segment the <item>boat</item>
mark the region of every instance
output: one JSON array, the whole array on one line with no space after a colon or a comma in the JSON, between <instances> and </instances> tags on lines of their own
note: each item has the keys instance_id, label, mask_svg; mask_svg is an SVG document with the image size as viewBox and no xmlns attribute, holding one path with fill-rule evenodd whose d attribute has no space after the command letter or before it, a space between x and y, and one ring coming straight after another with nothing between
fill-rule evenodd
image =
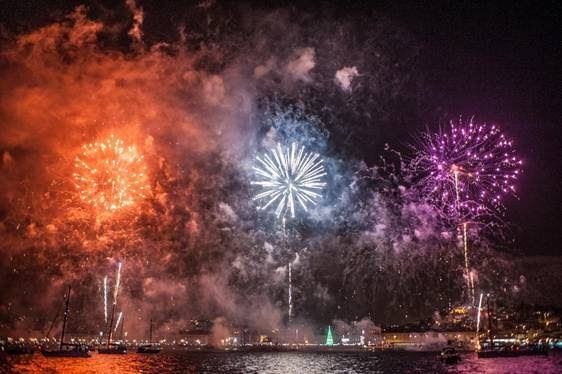
<instances>
[{"instance_id":1,"label":"boat","mask_svg":"<svg viewBox=\"0 0 562 374\"><path fill-rule=\"evenodd\" d=\"M41 353L46 357L79 357L86 358L91 357L90 350L87 345L80 344L76 344L64 343L64 339L66 327L67 322L69 313L69 305L71 293L71 286L69 286L67 295L62 329L59 348L55 350L49 350L45 348L41 349Z\"/></svg>"},{"instance_id":2,"label":"boat","mask_svg":"<svg viewBox=\"0 0 562 374\"><path fill-rule=\"evenodd\" d=\"M98 348L98 353L101 354L127 354L127 349L126 345L117 343L113 343L108 346Z\"/></svg>"},{"instance_id":3,"label":"boat","mask_svg":"<svg viewBox=\"0 0 562 374\"><path fill-rule=\"evenodd\" d=\"M520 355L517 349L515 349L512 347L499 347L493 348L484 349L477 351L478 358L488 358L509 357L516 357Z\"/></svg>"},{"instance_id":4,"label":"boat","mask_svg":"<svg viewBox=\"0 0 562 374\"><path fill-rule=\"evenodd\" d=\"M516 344L508 345L499 345L494 343L492 332L493 327L491 320L489 297L487 299L488 329L488 341L485 348L476 350L478 358L489 358L512 357L525 356L548 355L548 347L545 345L536 344L520 345Z\"/></svg>"},{"instance_id":5,"label":"boat","mask_svg":"<svg viewBox=\"0 0 562 374\"><path fill-rule=\"evenodd\" d=\"M66 343L61 345L58 350L42 350L41 353L46 357L82 357L86 358L91 357L89 346L82 344L74 344Z\"/></svg>"},{"instance_id":6,"label":"boat","mask_svg":"<svg viewBox=\"0 0 562 374\"><path fill-rule=\"evenodd\" d=\"M153 328L152 322L152 318L150 321L149 337L149 341L148 344L144 344L139 346L137 349L137 353L156 354L160 352L161 348L160 346L152 343L152 326Z\"/></svg>"},{"instance_id":7,"label":"boat","mask_svg":"<svg viewBox=\"0 0 562 374\"><path fill-rule=\"evenodd\" d=\"M140 345L137 349L137 353L155 354L159 353L161 349L159 346L152 344L143 344L145 345Z\"/></svg>"},{"instance_id":8,"label":"boat","mask_svg":"<svg viewBox=\"0 0 562 374\"><path fill-rule=\"evenodd\" d=\"M10 355L21 355L32 354L36 351L33 347L21 344L9 344L1 350Z\"/></svg>"},{"instance_id":9,"label":"boat","mask_svg":"<svg viewBox=\"0 0 562 374\"><path fill-rule=\"evenodd\" d=\"M461 359L461 358L458 352L452 347L446 347L440 354L440 359L443 363L448 364L457 364Z\"/></svg>"}]
</instances>

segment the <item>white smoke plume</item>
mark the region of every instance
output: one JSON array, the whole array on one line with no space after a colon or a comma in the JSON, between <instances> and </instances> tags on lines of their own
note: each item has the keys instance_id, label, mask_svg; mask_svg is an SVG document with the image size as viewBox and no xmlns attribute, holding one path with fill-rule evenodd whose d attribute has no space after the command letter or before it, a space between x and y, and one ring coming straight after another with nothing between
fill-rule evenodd
<instances>
[{"instance_id":1,"label":"white smoke plume","mask_svg":"<svg viewBox=\"0 0 562 374\"><path fill-rule=\"evenodd\" d=\"M344 91L350 92L352 88L351 83L355 77L359 76L358 69L354 66L352 67L344 67L339 70L335 73L335 83Z\"/></svg>"}]
</instances>

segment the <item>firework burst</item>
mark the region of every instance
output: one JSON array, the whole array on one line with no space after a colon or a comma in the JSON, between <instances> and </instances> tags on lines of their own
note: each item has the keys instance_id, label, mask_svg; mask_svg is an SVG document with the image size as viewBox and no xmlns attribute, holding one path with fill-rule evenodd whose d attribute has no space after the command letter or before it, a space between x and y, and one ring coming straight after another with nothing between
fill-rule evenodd
<instances>
[{"instance_id":1,"label":"firework burst","mask_svg":"<svg viewBox=\"0 0 562 374\"><path fill-rule=\"evenodd\" d=\"M146 167L143 157L134 145L125 146L122 140L114 136L110 136L105 141L88 144L82 147L82 153L75 158L75 166L74 179L81 199L101 211L107 213L112 213L122 208L132 206L145 197L149 189Z\"/></svg>"},{"instance_id":2,"label":"firework burst","mask_svg":"<svg viewBox=\"0 0 562 374\"><path fill-rule=\"evenodd\" d=\"M321 157L315 153L308 153L303 146L299 148L296 143L292 143L290 147L283 148L279 143L269 153L257 157L258 166L253 167L259 179L250 183L259 186L264 189L254 197L255 201L263 202L259 209L265 209L272 205L276 206L275 212L278 217L284 216L288 211L294 219L297 205L307 212L309 206L315 205L321 197L320 193L326 184L323 180L326 174Z\"/></svg>"},{"instance_id":3,"label":"firework burst","mask_svg":"<svg viewBox=\"0 0 562 374\"><path fill-rule=\"evenodd\" d=\"M416 151L414 164L422 176L421 185L427 197L446 213L454 217L475 218L493 208L502 207L502 196L515 193L515 183L521 172L522 162L513 146L513 141L507 138L496 125L478 124L471 120L467 123L460 120L456 122L451 122L448 128L437 133L425 133L422 138L421 145Z\"/></svg>"}]
</instances>

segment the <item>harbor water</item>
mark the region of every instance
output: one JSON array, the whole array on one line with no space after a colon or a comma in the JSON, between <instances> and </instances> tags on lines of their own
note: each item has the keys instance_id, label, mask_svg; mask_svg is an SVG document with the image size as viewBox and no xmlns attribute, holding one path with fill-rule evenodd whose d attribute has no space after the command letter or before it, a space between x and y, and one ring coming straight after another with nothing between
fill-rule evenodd
<instances>
[{"instance_id":1,"label":"harbor water","mask_svg":"<svg viewBox=\"0 0 562 374\"><path fill-rule=\"evenodd\" d=\"M163 351L158 355L146 355L131 353L124 355L100 355L94 352L91 358L46 358L39 354L16 356L2 356L1 360L0 373L110 373L114 374L129 373L288 373L538 373L542 374L562 373L562 354L552 353L547 357L533 356L508 358L478 359L475 354L464 354L460 363L453 365L447 365L439 361L436 353L395 351L373 352L208 352Z\"/></svg>"}]
</instances>

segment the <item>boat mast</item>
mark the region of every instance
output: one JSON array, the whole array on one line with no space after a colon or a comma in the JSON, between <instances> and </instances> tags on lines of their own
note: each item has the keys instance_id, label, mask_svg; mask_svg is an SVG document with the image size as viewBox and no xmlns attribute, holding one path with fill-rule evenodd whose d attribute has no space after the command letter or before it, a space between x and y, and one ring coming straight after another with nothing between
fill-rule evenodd
<instances>
[{"instance_id":1,"label":"boat mast","mask_svg":"<svg viewBox=\"0 0 562 374\"><path fill-rule=\"evenodd\" d=\"M112 327L115 315L116 303L113 303L111 316L110 321L108 327L108 331L107 346L109 347L111 341L112 333Z\"/></svg>"},{"instance_id":2,"label":"boat mast","mask_svg":"<svg viewBox=\"0 0 562 374\"><path fill-rule=\"evenodd\" d=\"M69 284L66 300L66 301L63 324L62 329L59 350L62 350L63 346L65 332L69 309L69 303L71 291L71 287Z\"/></svg>"},{"instance_id":3,"label":"boat mast","mask_svg":"<svg viewBox=\"0 0 562 374\"><path fill-rule=\"evenodd\" d=\"M63 304L59 304L59 305L57 308L57 310L54 319L53 319L48 331L47 330L46 337L50 337L54 326L57 321L59 315L62 307L64 303ZM63 297L64 299L64 295L63 293Z\"/></svg>"},{"instance_id":4,"label":"boat mast","mask_svg":"<svg viewBox=\"0 0 562 374\"><path fill-rule=\"evenodd\" d=\"M123 341L124 335L124 322L125 318L123 314L121 321L120 336L120 337L121 342L123 343L124 339Z\"/></svg>"}]
</instances>

